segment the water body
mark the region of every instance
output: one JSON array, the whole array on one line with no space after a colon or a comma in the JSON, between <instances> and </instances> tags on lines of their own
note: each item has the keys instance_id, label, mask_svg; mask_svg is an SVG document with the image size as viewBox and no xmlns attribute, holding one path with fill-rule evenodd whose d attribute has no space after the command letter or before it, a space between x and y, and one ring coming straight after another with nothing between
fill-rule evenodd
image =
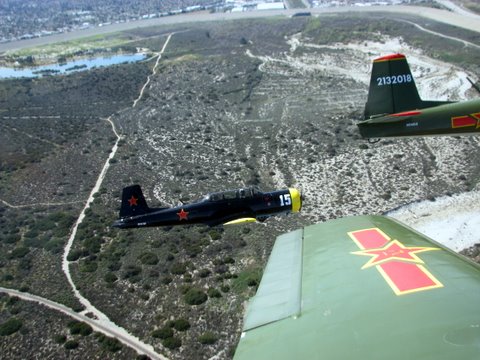
<instances>
[{"instance_id":1,"label":"water body","mask_svg":"<svg viewBox=\"0 0 480 360\"><path fill-rule=\"evenodd\" d=\"M124 54L109 56L105 56L69 61L63 64L53 64L35 67L23 68L0 67L0 79L11 78L29 78L40 77L46 75L53 75L70 73L76 71L81 71L88 70L95 67L103 67L128 62L128 63L140 61L146 58L146 54L140 53L134 54Z\"/></svg>"}]
</instances>

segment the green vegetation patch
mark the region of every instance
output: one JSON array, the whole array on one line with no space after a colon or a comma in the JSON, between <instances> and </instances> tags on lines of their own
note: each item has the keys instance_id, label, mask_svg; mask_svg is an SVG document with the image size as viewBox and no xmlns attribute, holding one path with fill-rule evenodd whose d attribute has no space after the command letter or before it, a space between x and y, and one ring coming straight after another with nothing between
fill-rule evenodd
<instances>
[{"instance_id":1,"label":"green vegetation patch","mask_svg":"<svg viewBox=\"0 0 480 360\"><path fill-rule=\"evenodd\" d=\"M65 42L60 42L52 44L17 50L7 52L7 56L12 57L21 57L32 56L41 58L44 57L51 57L55 56L60 57L66 57L71 56L80 52L92 52L99 49L107 49L124 45L131 41L132 39L121 33L113 33L111 34L101 34L74 40Z\"/></svg>"},{"instance_id":2,"label":"green vegetation patch","mask_svg":"<svg viewBox=\"0 0 480 360\"><path fill-rule=\"evenodd\" d=\"M87 336L91 334L93 330L91 326L85 323L78 321L71 321L68 325L71 334L74 335L79 334L83 336Z\"/></svg>"},{"instance_id":3,"label":"green vegetation patch","mask_svg":"<svg viewBox=\"0 0 480 360\"><path fill-rule=\"evenodd\" d=\"M79 344L78 341L74 340L68 340L70 341L66 341L64 344L65 349L70 350L72 350L78 348Z\"/></svg>"},{"instance_id":4,"label":"green vegetation patch","mask_svg":"<svg viewBox=\"0 0 480 360\"><path fill-rule=\"evenodd\" d=\"M157 255L154 254L150 252L145 252L139 256L139 260L140 260L142 264L147 265L155 265L158 263L159 259L158 259Z\"/></svg>"},{"instance_id":5,"label":"green vegetation patch","mask_svg":"<svg viewBox=\"0 0 480 360\"><path fill-rule=\"evenodd\" d=\"M171 337L164 339L162 342L163 346L164 346L167 348L172 350L181 347L182 343L180 339L176 337Z\"/></svg>"},{"instance_id":6,"label":"green vegetation patch","mask_svg":"<svg viewBox=\"0 0 480 360\"><path fill-rule=\"evenodd\" d=\"M95 336L97 337L98 341L101 345L102 348L108 351L112 352L116 352L121 350L122 349L122 345L117 339L105 336L105 335L100 333L96 333Z\"/></svg>"},{"instance_id":7,"label":"green vegetation patch","mask_svg":"<svg viewBox=\"0 0 480 360\"><path fill-rule=\"evenodd\" d=\"M214 344L217 340L218 339L216 335L209 331L207 331L198 337L198 341L202 344L211 345L209 344Z\"/></svg>"},{"instance_id":8,"label":"green vegetation patch","mask_svg":"<svg viewBox=\"0 0 480 360\"><path fill-rule=\"evenodd\" d=\"M232 288L236 293L241 293L245 291L249 287L258 286L262 275L262 270L259 268L250 268L252 269L247 269L239 273L237 278L233 279Z\"/></svg>"},{"instance_id":9,"label":"green vegetation patch","mask_svg":"<svg viewBox=\"0 0 480 360\"><path fill-rule=\"evenodd\" d=\"M182 318L175 320L173 323L173 327L178 331L185 331L189 329L190 328L190 324L189 321L183 318Z\"/></svg>"},{"instance_id":10,"label":"green vegetation patch","mask_svg":"<svg viewBox=\"0 0 480 360\"><path fill-rule=\"evenodd\" d=\"M18 331L22 326L22 321L18 319L14 318L10 318L5 322L0 325L0 336L8 336Z\"/></svg>"},{"instance_id":11,"label":"green vegetation patch","mask_svg":"<svg viewBox=\"0 0 480 360\"><path fill-rule=\"evenodd\" d=\"M185 302L190 305L199 305L207 301L208 297L207 296L202 290L195 288L191 288L185 293L184 298Z\"/></svg>"},{"instance_id":12,"label":"green vegetation patch","mask_svg":"<svg viewBox=\"0 0 480 360\"><path fill-rule=\"evenodd\" d=\"M174 333L172 329L170 328L169 326L154 330L152 333L152 337L163 339L166 339L170 337L173 337Z\"/></svg>"},{"instance_id":13,"label":"green vegetation patch","mask_svg":"<svg viewBox=\"0 0 480 360\"><path fill-rule=\"evenodd\" d=\"M211 298L221 298L222 296L219 290L218 290L214 288L209 288L207 292L208 296Z\"/></svg>"}]
</instances>

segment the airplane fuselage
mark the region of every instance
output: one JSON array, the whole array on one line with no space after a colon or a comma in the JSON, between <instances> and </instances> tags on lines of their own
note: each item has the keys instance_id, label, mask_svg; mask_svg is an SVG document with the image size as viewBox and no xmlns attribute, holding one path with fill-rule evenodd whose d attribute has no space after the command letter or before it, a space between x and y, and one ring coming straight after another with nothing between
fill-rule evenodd
<instances>
[{"instance_id":1,"label":"airplane fuselage","mask_svg":"<svg viewBox=\"0 0 480 360\"><path fill-rule=\"evenodd\" d=\"M369 138L430 135L450 135L470 133L480 133L480 99L470 100L470 101L446 104L424 109L407 111L374 118L359 122L358 125L360 132L363 137Z\"/></svg>"},{"instance_id":2,"label":"airplane fuselage","mask_svg":"<svg viewBox=\"0 0 480 360\"><path fill-rule=\"evenodd\" d=\"M219 193L214 193L197 202L183 205L171 208L157 209L152 209L146 214L129 216L121 218L114 223L114 227L125 228L164 226L194 224L204 224L212 226L242 219L246 221L263 220L270 216L281 213L295 212L300 210L301 202L299 192L295 189L289 189L270 192L265 192L255 191L248 193L251 189L241 189Z\"/></svg>"}]
</instances>

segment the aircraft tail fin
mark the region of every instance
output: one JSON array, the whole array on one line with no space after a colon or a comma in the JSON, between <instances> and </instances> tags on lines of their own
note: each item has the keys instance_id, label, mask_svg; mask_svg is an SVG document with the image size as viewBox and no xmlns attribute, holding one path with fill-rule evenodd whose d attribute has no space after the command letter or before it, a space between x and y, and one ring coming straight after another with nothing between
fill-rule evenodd
<instances>
[{"instance_id":1,"label":"aircraft tail fin","mask_svg":"<svg viewBox=\"0 0 480 360\"><path fill-rule=\"evenodd\" d=\"M124 188L122 194L122 199L120 213L120 218L131 216L140 215L150 212L150 208L148 206L144 197L140 185L133 185Z\"/></svg>"},{"instance_id":2,"label":"aircraft tail fin","mask_svg":"<svg viewBox=\"0 0 480 360\"><path fill-rule=\"evenodd\" d=\"M425 107L418 93L416 85L405 56L401 54L393 54L387 56L381 57L374 60L372 70L368 98L365 109L365 120L375 116L396 113Z\"/></svg>"}]
</instances>

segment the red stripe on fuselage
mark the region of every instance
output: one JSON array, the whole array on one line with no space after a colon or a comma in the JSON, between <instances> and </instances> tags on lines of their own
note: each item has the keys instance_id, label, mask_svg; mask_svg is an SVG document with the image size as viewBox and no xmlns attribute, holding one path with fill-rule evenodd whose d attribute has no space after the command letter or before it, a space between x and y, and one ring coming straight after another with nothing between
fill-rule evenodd
<instances>
[{"instance_id":1,"label":"red stripe on fuselage","mask_svg":"<svg viewBox=\"0 0 480 360\"><path fill-rule=\"evenodd\" d=\"M405 116L412 116L419 115L422 113L419 111L408 111L404 112L392 114L392 116L402 117Z\"/></svg>"}]
</instances>

